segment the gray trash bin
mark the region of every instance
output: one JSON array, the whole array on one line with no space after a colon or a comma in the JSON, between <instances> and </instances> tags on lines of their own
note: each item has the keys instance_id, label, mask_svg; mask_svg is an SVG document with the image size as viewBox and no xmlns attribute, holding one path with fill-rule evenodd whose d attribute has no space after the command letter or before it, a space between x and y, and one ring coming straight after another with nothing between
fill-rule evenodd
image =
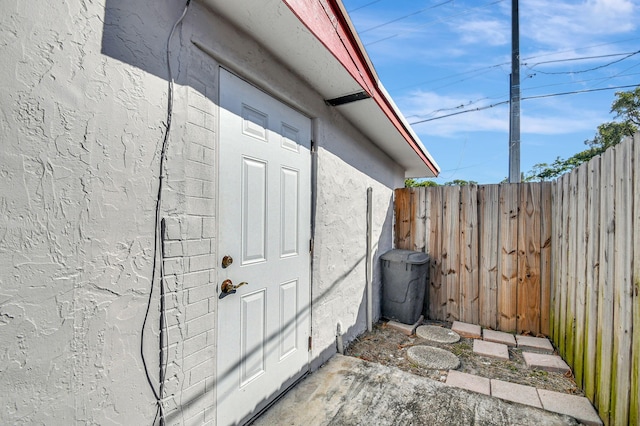
<instances>
[{"instance_id":1,"label":"gray trash bin","mask_svg":"<svg viewBox=\"0 0 640 426\"><path fill-rule=\"evenodd\" d=\"M428 257L425 253L408 250L395 249L385 253L381 256L382 270L382 316L391 319L407 324L414 324L419 318L423 308L428 270Z\"/></svg>"}]
</instances>

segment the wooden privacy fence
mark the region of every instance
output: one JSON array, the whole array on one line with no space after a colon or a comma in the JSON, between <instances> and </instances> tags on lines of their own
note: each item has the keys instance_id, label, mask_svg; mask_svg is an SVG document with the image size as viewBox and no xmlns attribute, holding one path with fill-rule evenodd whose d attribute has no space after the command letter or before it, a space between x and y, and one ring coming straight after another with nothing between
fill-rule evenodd
<instances>
[{"instance_id":1,"label":"wooden privacy fence","mask_svg":"<svg viewBox=\"0 0 640 426\"><path fill-rule=\"evenodd\" d=\"M560 178L554 186L553 283L551 322L553 340L563 358L572 366L577 383L582 386L587 397L594 403L605 423L618 425L640 425L638 401L640 384L638 380L640 357L640 140L637 134L635 140L629 139Z\"/></svg>"},{"instance_id":2,"label":"wooden privacy fence","mask_svg":"<svg viewBox=\"0 0 640 426\"><path fill-rule=\"evenodd\" d=\"M640 137L637 133L635 138L625 141L552 183L535 183L448 187L407 188L396 190L396 247L427 252L430 256L429 302L426 307L429 318L450 321L459 320L509 332L528 332L550 336L564 359L573 369L576 380L596 407L606 425L640 425L639 400L640 338Z\"/></svg>"},{"instance_id":3,"label":"wooden privacy fence","mask_svg":"<svg viewBox=\"0 0 640 426\"><path fill-rule=\"evenodd\" d=\"M551 201L552 187L550 183L536 184L510 184L471 186L448 186L396 189L396 247L426 252L430 255L429 302L426 307L427 315L432 319L452 321L459 320L505 331L550 334L550 301L551 253L550 249L552 216Z\"/></svg>"}]
</instances>

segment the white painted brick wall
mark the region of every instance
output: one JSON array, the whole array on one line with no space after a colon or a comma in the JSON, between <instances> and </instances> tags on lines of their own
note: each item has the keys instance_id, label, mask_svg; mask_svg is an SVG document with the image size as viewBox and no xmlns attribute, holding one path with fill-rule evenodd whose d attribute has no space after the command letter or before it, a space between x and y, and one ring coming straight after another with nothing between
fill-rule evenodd
<instances>
[{"instance_id":1,"label":"white painted brick wall","mask_svg":"<svg viewBox=\"0 0 640 426\"><path fill-rule=\"evenodd\" d=\"M180 349L168 352L174 357L168 361L175 367L167 377L167 391L176 402L175 408L168 413L169 418L184 419L186 424L204 424L213 420L211 408L214 404L215 360L214 332L216 323L215 302L217 296L215 288L216 267L215 220L216 213L215 192L216 173L215 166L216 123L215 116L215 98L217 79L214 73L210 73L212 64L199 51L193 50L189 52L187 84L184 98L187 119L184 135L185 154L183 195L180 215L165 218L165 272L174 281L169 285L175 293L179 304L172 313L173 317L169 331L168 343L177 345ZM178 425L183 420L175 420Z\"/></svg>"}]
</instances>

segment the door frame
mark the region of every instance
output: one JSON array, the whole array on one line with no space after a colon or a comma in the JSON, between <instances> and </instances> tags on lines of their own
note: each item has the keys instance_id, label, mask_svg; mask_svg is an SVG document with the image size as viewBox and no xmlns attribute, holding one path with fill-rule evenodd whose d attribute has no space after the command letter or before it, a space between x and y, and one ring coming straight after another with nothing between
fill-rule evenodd
<instances>
[{"instance_id":1,"label":"door frame","mask_svg":"<svg viewBox=\"0 0 640 426\"><path fill-rule=\"evenodd\" d=\"M221 206L220 193L220 187L222 183L219 167L222 141L220 130L221 107L220 103L222 86L221 85L221 75L223 70L229 73L291 109L307 117L310 121L310 147L309 170L310 175L309 204L310 211L308 224L310 237L309 254L309 320L308 331L309 343L307 360L303 372L292 379L288 379L282 382L280 391L262 402L249 414L239 424L245 424L257 418L310 373L312 358L313 304L313 249L315 237L317 178L317 150L315 141L316 127L316 121L312 116L276 94L276 90L267 90L268 84L258 84L252 79L247 77L238 67L232 66L225 60L223 64L219 58L207 51L206 53L218 64L216 77L217 85L216 120L217 124L215 140L216 146L215 160L216 174L215 191L216 234L215 303L215 324L213 328L215 333L215 362L216 368L215 375L214 396L215 410L217 414L218 388L217 353L220 343L218 330L220 326L218 318L219 308L220 279L219 275L221 250L220 211Z\"/></svg>"}]
</instances>

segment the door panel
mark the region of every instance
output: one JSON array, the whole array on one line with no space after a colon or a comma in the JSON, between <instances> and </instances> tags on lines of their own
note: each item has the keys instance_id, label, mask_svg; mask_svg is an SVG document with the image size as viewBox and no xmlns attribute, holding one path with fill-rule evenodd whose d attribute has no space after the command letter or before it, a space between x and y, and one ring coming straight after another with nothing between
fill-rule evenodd
<instances>
[{"instance_id":1,"label":"door panel","mask_svg":"<svg viewBox=\"0 0 640 426\"><path fill-rule=\"evenodd\" d=\"M280 237L281 257L294 256L298 254L298 246L299 234L298 230L299 222L299 196L298 192L299 188L299 171L283 168L281 170L281 181L282 185L281 192L281 212Z\"/></svg>"},{"instance_id":2,"label":"door panel","mask_svg":"<svg viewBox=\"0 0 640 426\"><path fill-rule=\"evenodd\" d=\"M295 319L298 308L297 298L298 294L298 281L295 280L285 283L280 286L280 339L280 343L279 347L280 351L280 361L297 349L297 325Z\"/></svg>"},{"instance_id":3,"label":"door panel","mask_svg":"<svg viewBox=\"0 0 640 426\"><path fill-rule=\"evenodd\" d=\"M266 303L265 290L261 290L247 295L241 296L241 327L240 331L242 344L240 358L242 364L240 386L243 387L253 379L265 372L265 347L264 347L266 331Z\"/></svg>"},{"instance_id":4,"label":"door panel","mask_svg":"<svg viewBox=\"0 0 640 426\"><path fill-rule=\"evenodd\" d=\"M267 222L267 163L247 158L242 158L242 186L241 205L240 209L242 216L242 227L241 232L243 245L242 250L242 265L264 261L266 260Z\"/></svg>"},{"instance_id":5,"label":"door panel","mask_svg":"<svg viewBox=\"0 0 640 426\"><path fill-rule=\"evenodd\" d=\"M248 419L308 370L309 356L307 341L310 331L310 259L308 250L310 235L310 169L311 165L310 146L311 123L309 119L228 72L222 69L220 74L219 177L219 231L218 252L221 258L226 255L236 260L227 267L218 269L218 281L231 280L235 285L248 282L218 300L217 343L217 403L218 425L238 424Z\"/></svg>"}]
</instances>

